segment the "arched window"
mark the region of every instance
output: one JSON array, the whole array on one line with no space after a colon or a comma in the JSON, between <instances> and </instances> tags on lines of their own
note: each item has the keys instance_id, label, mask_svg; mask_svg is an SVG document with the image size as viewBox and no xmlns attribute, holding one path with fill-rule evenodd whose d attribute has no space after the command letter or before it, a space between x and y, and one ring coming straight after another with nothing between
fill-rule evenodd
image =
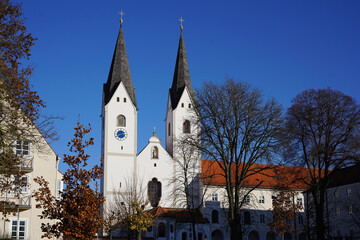
<instances>
[{"instance_id":1,"label":"arched window","mask_svg":"<svg viewBox=\"0 0 360 240\"><path fill-rule=\"evenodd\" d=\"M124 127L126 127L126 119L124 115L119 115L117 118L117 126Z\"/></svg>"},{"instance_id":2,"label":"arched window","mask_svg":"<svg viewBox=\"0 0 360 240\"><path fill-rule=\"evenodd\" d=\"M165 225L162 221L160 224L159 222L158 229L158 237L165 237Z\"/></svg>"},{"instance_id":3,"label":"arched window","mask_svg":"<svg viewBox=\"0 0 360 240\"><path fill-rule=\"evenodd\" d=\"M154 159L158 159L158 150L157 146L154 146L152 149L152 158Z\"/></svg>"},{"instance_id":4,"label":"arched window","mask_svg":"<svg viewBox=\"0 0 360 240\"><path fill-rule=\"evenodd\" d=\"M172 223L170 226L170 232L173 233L174 231L174 227Z\"/></svg>"},{"instance_id":5,"label":"arched window","mask_svg":"<svg viewBox=\"0 0 360 240\"><path fill-rule=\"evenodd\" d=\"M189 120L185 120L183 124L183 133L190 133L190 121Z\"/></svg>"},{"instance_id":6,"label":"arched window","mask_svg":"<svg viewBox=\"0 0 360 240\"><path fill-rule=\"evenodd\" d=\"M248 225L252 224L251 223L251 216L249 212L247 211L245 211L244 214L244 223Z\"/></svg>"},{"instance_id":7,"label":"arched window","mask_svg":"<svg viewBox=\"0 0 360 240\"><path fill-rule=\"evenodd\" d=\"M212 213L212 223L219 223L219 218L218 211L217 210L213 210Z\"/></svg>"},{"instance_id":8,"label":"arched window","mask_svg":"<svg viewBox=\"0 0 360 240\"><path fill-rule=\"evenodd\" d=\"M158 181L157 178L153 178L152 180L148 182L148 198L152 207L157 207L161 198L162 195L161 182Z\"/></svg>"}]
</instances>

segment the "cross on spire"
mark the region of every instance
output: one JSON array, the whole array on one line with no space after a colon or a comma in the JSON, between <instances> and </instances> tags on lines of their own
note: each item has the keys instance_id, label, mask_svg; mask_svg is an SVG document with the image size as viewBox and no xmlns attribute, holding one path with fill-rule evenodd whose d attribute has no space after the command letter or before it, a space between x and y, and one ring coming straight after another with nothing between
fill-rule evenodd
<instances>
[{"instance_id":1,"label":"cross on spire","mask_svg":"<svg viewBox=\"0 0 360 240\"><path fill-rule=\"evenodd\" d=\"M184 29L183 28L182 22L184 21L182 17L179 19L178 19L181 23L180 29Z\"/></svg>"},{"instance_id":2,"label":"cross on spire","mask_svg":"<svg viewBox=\"0 0 360 240\"><path fill-rule=\"evenodd\" d=\"M125 13L121 10L122 11L117 13L120 15L121 15L121 19L120 22L122 25L123 21L122 16L125 15Z\"/></svg>"}]
</instances>

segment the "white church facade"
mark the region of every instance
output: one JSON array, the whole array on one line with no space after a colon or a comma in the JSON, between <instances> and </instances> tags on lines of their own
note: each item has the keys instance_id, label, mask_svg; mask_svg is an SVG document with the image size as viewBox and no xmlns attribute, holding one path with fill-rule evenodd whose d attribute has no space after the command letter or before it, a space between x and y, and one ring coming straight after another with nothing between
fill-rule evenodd
<instances>
[{"instance_id":1,"label":"white church facade","mask_svg":"<svg viewBox=\"0 0 360 240\"><path fill-rule=\"evenodd\" d=\"M123 33L121 24L111 65L108 79L103 88L103 94L101 118L102 122L102 151L104 175L101 181L101 191L109 203L118 192L125 191L127 183L135 179L141 181L153 209L151 210L158 218L153 227L143 233L144 239L163 239L182 240L191 239L193 233L188 214L184 211L184 207L175 192L179 187L174 179L178 179L182 176L177 176L179 166L177 160L183 158L178 150L176 139L180 139L189 134L199 135L200 127L191 120L197 117L195 110L196 99L191 84L182 28L179 43L173 81L169 91L165 122L165 140L164 144L155 133L150 138L147 146L138 153L137 146L137 115L138 111L134 86L132 82ZM226 225L224 187L220 182L215 184L208 184L204 204L200 211L196 212L196 234L198 240L209 239L230 239L230 228ZM252 193L247 210L250 220L243 239L256 239L260 240L281 238L271 234L268 224L271 219L272 197L272 190L271 185L256 189ZM195 187L195 196L201 199L203 183L197 182L197 175L202 172L202 165L207 162L201 159L201 154L195 154L196 167L189 179ZM303 204L304 200L302 190L296 188L299 204ZM292 240L296 236L290 236Z\"/></svg>"}]
</instances>

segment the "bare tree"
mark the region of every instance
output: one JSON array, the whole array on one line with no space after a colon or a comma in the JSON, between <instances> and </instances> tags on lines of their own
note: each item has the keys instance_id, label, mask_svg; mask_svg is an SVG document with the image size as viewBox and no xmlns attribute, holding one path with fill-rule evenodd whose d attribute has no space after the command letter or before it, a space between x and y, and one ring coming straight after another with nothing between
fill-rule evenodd
<instances>
[{"instance_id":1,"label":"bare tree","mask_svg":"<svg viewBox=\"0 0 360 240\"><path fill-rule=\"evenodd\" d=\"M251 191L261 184L261 182L253 188L245 188L244 183L248 177L254 174L262 172L264 169L255 163L263 163L270 160L272 155L278 146L278 137L283 121L281 107L273 98L265 102L263 95L260 90L250 87L250 85L242 82L236 82L231 79L227 79L224 83L219 84L211 83L204 83L203 87L197 91L197 98L198 102L197 109L201 126L201 143L196 146L207 159L216 161L217 166L221 171L220 176L225 179L226 200L228 205L227 216L227 220L231 230L231 239L242 239L241 223L239 211L245 202L244 199Z\"/></svg>"},{"instance_id":2,"label":"bare tree","mask_svg":"<svg viewBox=\"0 0 360 240\"><path fill-rule=\"evenodd\" d=\"M292 101L292 106L287 110L286 125L286 137L292 141L291 146L295 153L294 164L305 166L308 170L308 192L314 206L315 214L315 233L318 240L325 239L326 228L325 219L325 200L326 191L329 180L329 171L338 169L360 160L359 149L360 151L360 107L352 98L338 91L327 89L321 89L317 90L311 89L303 92L296 96Z\"/></svg>"},{"instance_id":3,"label":"bare tree","mask_svg":"<svg viewBox=\"0 0 360 240\"><path fill-rule=\"evenodd\" d=\"M147 211L146 209L149 203L145 194L146 192L139 179L129 178L125 183L125 186L120 189L114 189L114 194L109 196L105 205L104 213L105 229L104 229L109 235L111 240L114 233L120 230L125 230L127 234L129 240L135 231L136 239L141 240L141 233L151 226L154 221L154 216Z\"/></svg>"},{"instance_id":4,"label":"bare tree","mask_svg":"<svg viewBox=\"0 0 360 240\"><path fill-rule=\"evenodd\" d=\"M192 230L191 238L195 240L197 239L196 228L197 224L197 220L200 210L203 206L208 185L203 185L203 180L211 178L211 174L202 168L201 163L201 155L199 150L196 146L198 144L193 144L195 140L187 135L181 139L177 139L175 145L177 154L174 158L176 171L170 183L174 188L174 193L176 201L176 205L185 208L189 214L191 220Z\"/></svg>"}]
</instances>

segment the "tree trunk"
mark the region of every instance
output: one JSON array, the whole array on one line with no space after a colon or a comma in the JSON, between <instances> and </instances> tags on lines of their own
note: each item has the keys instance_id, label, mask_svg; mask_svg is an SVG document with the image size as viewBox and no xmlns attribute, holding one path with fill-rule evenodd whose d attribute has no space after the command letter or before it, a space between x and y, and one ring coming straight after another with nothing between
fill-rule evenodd
<instances>
[{"instance_id":1,"label":"tree trunk","mask_svg":"<svg viewBox=\"0 0 360 240\"><path fill-rule=\"evenodd\" d=\"M323 217L323 213L322 209L316 209L316 234L317 240L325 240L325 226Z\"/></svg>"},{"instance_id":2,"label":"tree trunk","mask_svg":"<svg viewBox=\"0 0 360 240\"><path fill-rule=\"evenodd\" d=\"M195 220L193 218L192 225L192 236L193 234L192 239L194 240L198 239L197 238L195 226L196 226Z\"/></svg>"},{"instance_id":3,"label":"tree trunk","mask_svg":"<svg viewBox=\"0 0 360 240\"><path fill-rule=\"evenodd\" d=\"M316 199L316 193L313 192L312 194L314 199L315 213L315 221L316 223L315 232L317 240L325 240L325 233L326 229L324 219L324 190L323 192L324 187L322 186L320 186L319 195Z\"/></svg>"},{"instance_id":4,"label":"tree trunk","mask_svg":"<svg viewBox=\"0 0 360 240\"><path fill-rule=\"evenodd\" d=\"M241 240L243 239L242 234L242 232L240 230L240 224L235 221L231 221L229 225L230 225L231 234L230 237L231 240Z\"/></svg>"},{"instance_id":5,"label":"tree trunk","mask_svg":"<svg viewBox=\"0 0 360 240\"><path fill-rule=\"evenodd\" d=\"M136 240L141 240L141 233L142 232L138 231L136 233Z\"/></svg>"}]
</instances>

